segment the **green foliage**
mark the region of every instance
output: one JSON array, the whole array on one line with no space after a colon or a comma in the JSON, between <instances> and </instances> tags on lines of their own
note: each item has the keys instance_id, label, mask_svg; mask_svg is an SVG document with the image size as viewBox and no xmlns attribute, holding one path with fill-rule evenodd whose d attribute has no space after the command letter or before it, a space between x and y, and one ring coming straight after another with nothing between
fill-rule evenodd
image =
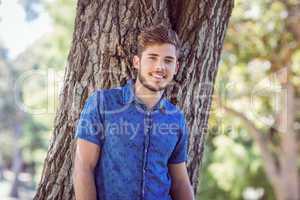
<instances>
[{"instance_id":1,"label":"green foliage","mask_svg":"<svg viewBox=\"0 0 300 200\"><path fill-rule=\"evenodd\" d=\"M55 3L46 3L46 7L49 13L53 20L54 30L53 34L51 34L50 39L46 40L45 49L47 49L47 55L48 59L46 63L48 67L49 66L58 69L63 69L67 60L67 56L71 45L73 30L74 30L75 16L75 7L76 5L74 1L70 0L56 0Z\"/></svg>"},{"instance_id":2,"label":"green foliage","mask_svg":"<svg viewBox=\"0 0 300 200\"><path fill-rule=\"evenodd\" d=\"M31 3L41 3L46 8L53 20L53 31L38 40L30 47L13 61L7 60L2 56L0 59L1 78L0 85L1 96L3 96L0 100L1 121L0 124L0 150L3 160L0 164L8 168L12 165L13 153L17 144L21 149L24 162L24 169L32 175L36 184L40 178L43 164L52 133L55 113L58 107L58 95L63 79L63 70L67 62L67 56L71 44L75 15L75 5L74 1L68 0L58 0L56 1L39 1L34 2L28 1L23 1L29 16L31 11L27 5L31 5ZM25 111L25 117L21 123L22 133L20 139L15 139L12 127L18 122L11 120L15 118L19 109ZM15 102L14 93L11 82L16 86L20 88L22 95L21 101ZM2 121L9 118L9 122Z\"/></svg>"},{"instance_id":3,"label":"green foliage","mask_svg":"<svg viewBox=\"0 0 300 200\"><path fill-rule=\"evenodd\" d=\"M258 189L260 188L264 190L264 199L274 199L273 192L271 187L264 173L260 153L250 137L242 126L238 119L228 118L226 119L224 115L212 119L210 123L212 127L209 132L204 154L203 165L201 171L199 194L198 193L199 199L229 199L234 200L243 199L243 194L247 188L254 188ZM215 125L219 123L219 127Z\"/></svg>"},{"instance_id":4,"label":"green foliage","mask_svg":"<svg viewBox=\"0 0 300 200\"><path fill-rule=\"evenodd\" d=\"M281 90L279 83L274 77L274 73L282 68L281 64L285 58L288 48L295 46L296 41L288 30L285 21L287 14L287 8L279 1L267 0L263 1L257 0L252 1L236 0L225 41L224 47L215 86L215 95L226 105L244 114L263 132L267 132L275 120L274 114L279 110L275 98ZM244 125L238 118L223 112L217 105L213 104L209 124L209 131L206 142L203 163L201 170L200 184L198 197L202 200L219 199L245 199L247 188L263 189L263 195L258 199L275 199L274 193L263 168L263 163L258 148ZM292 54L291 64L292 74L291 79L296 87L300 88L300 49L296 49ZM273 137L273 142L277 139Z\"/></svg>"}]
</instances>

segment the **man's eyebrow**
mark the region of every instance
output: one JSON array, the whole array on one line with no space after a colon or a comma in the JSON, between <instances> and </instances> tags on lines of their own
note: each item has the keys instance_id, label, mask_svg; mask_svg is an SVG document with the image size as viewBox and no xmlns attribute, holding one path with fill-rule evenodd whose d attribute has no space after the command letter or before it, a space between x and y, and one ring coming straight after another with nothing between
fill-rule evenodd
<instances>
[{"instance_id":1,"label":"man's eyebrow","mask_svg":"<svg viewBox=\"0 0 300 200\"><path fill-rule=\"evenodd\" d=\"M171 56L166 56L165 58L173 60L175 60L175 57Z\"/></svg>"},{"instance_id":2,"label":"man's eyebrow","mask_svg":"<svg viewBox=\"0 0 300 200\"><path fill-rule=\"evenodd\" d=\"M146 55L151 56L158 57L159 55L155 53L150 53ZM167 56L164 58L168 59L175 60L175 57L171 56Z\"/></svg>"},{"instance_id":3,"label":"man's eyebrow","mask_svg":"<svg viewBox=\"0 0 300 200\"><path fill-rule=\"evenodd\" d=\"M158 56L158 54L153 53L149 53L148 56Z\"/></svg>"}]
</instances>

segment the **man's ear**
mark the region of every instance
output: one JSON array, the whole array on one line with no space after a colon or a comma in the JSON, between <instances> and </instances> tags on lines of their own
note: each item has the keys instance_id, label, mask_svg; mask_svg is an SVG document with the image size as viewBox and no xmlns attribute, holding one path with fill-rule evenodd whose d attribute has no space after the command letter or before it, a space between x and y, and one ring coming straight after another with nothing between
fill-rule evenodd
<instances>
[{"instance_id":1,"label":"man's ear","mask_svg":"<svg viewBox=\"0 0 300 200\"><path fill-rule=\"evenodd\" d=\"M177 60L176 65L175 73L176 75L179 69L179 62Z\"/></svg>"},{"instance_id":2,"label":"man's ear","mask_svg":"<svg viewBox=\"0 0 300 200\"><path fill-rule=\"evenodd\" d=\"M140 58L136 55L134 55L133 60L133 66L135 69L139 69L140 63Z\"/></svg>"}]
</instances>

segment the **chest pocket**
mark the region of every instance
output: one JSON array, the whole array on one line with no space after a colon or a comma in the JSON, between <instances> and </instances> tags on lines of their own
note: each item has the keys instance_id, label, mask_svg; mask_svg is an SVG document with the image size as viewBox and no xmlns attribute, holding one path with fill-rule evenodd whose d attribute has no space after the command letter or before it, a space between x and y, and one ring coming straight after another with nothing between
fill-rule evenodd
<instances>
[{"instance_id":1,"label":"chest pocket","mask_svg":"<svg viewBox=\"0 0 300 200\"><path fill-rule=\"evenodd\" d=\"M105 133L106 141L105 143L106 147L115 152L117 152L123 156L127 157L126 156L127 153L132 150L136 151L140 151L142 146L143 138L141 123L135 123L131 122L123 116L119 115L115 115L108 118L107 119L105 129Z\"/></svg>"}]
</instances>

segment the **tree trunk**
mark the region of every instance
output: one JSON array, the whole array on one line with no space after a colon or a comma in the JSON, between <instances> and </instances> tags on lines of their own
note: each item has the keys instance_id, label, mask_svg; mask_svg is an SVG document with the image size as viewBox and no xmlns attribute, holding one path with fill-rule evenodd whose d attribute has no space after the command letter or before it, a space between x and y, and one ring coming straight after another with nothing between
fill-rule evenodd
<instances>
[{"instance_id":1,"label":"tree trunk","mask_svg":"<svg viewBox=\"0 0 300 200\"><path fill-rule=\"evenodd\" d=\"M188 168L190 178L196 194L198 185L199 169L203 151L204 137L206 131L213 91L213 87L217 71L222 46L229 19L233 6L233 0L220 0L202 1L194 0L146 1L112 0L108 1L78 0L77 11L72 45L69 55L64 80L64 84L60 98L60 105L55 121L54 133L45 162L42 176L35 199L74 199L71 176L73 166L72 162L74 154L74 130L84 103L89 94L97 88L108 88L119 85L129 78L134 76L131 59L136 52L137 35L142 27L151 25L157 21L162 21L177 31L182 41L182 56L180 60L180 68L175 78L174 84L168 88L167 93L168 98L185 112L190 130L190 138Z\"/></svg>"},{"instance_id":2,"label":"tree trunk","mask_svg":"<svg viewBox=\"0 0 300 200\"><path fill-rule=\"evenodd\" d=\"M1 153L0 154L0 183L4 178L4 163Z\"/></svg>"},{"instance_id":3,"label":"tree trunk","mask_svg":"<svg viewBox=\"0 0 300 200\"><path fill-rule=\"evenodd\" d=\"M300 176L298 168L298 158L299 148L297 145L297 130L295 130L295 104L295 87L288 79L288 74L290 74L289 68L281 70L286 72L287 70L285 80L281 81L281 109L279 115L278 130L280 134L280 145L278 153L278 166L279 164L278 176L280 180L276 186L275 191L278 196L278 200L298 200L300 197Z\"/></svg>"},{"instance_id":4,"label":"tree trunk","mask_svg":"<svg viewBox=\"0 0 300 200\"><path fill-rule=\"evenodd\" d=\"M14 127L14 139L16 143L15 145L15 149L12 166L12 172L13 170L14 178L11 186L10 193L10 197L18 198L19 196L19 185L20 187L19 175L21 171L23 163L21 147L19 142L22 134L22 120L19 118L22 116L17 116L16 119Z\"/></svg>"},{"instance_id":5,"label":"tree trunk","mask_svg":"<svg viewBox=\"0 0 300 200\"><path fill-rule=\"evenodd\" d=\"M13 165L12 169L14 176L13 183L12 181L10 192L10 197L19 198L19 185L20 187L19 175L21 171L22 167L22 161L21 150L18 146L17 148L16 146L15 153L13 160Z\"/></svg>"}]
</instances>

